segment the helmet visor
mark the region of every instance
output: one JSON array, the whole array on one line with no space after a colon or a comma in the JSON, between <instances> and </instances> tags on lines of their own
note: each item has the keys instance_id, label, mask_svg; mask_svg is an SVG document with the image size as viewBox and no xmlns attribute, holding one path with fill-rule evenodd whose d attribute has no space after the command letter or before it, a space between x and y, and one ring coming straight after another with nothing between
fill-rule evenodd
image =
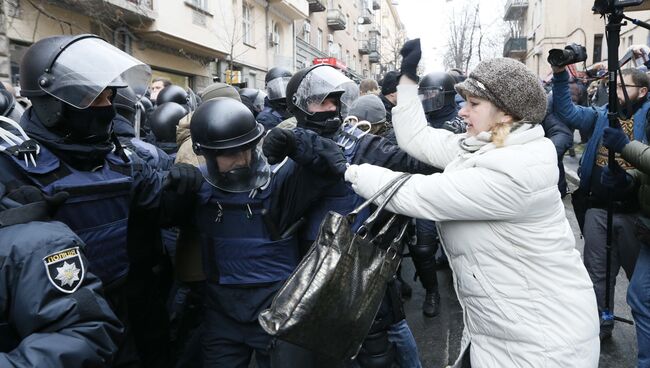
<instances>
[{"instance_id":1,"label":"helmet visor","mask_svg":"<svg viewBox=\"0 0 650 368\"><path fill-rule=\"evenodd\" d=\"M46 92L56 98L74 107L81 109L87 108L106 87L130 87L136 95L143 95L147 88L151 75L150 67L102 40L97 38L84 38L69 45L56 59L47 78L49 82L40 88Z\"/></svg>"},{"instance_id":2,"label":"helmet visor","mask_svg":"<svg viewBox=\"0 0 650 368\"><path fill-rule=\"evenodd\" d=\"M358 99L360 94L358 86L353 81L349 81L339 86L345 91L341 97L341 114L343 117L347 117L349 113L351 107L354 102Z\"/></svg>"},{"instance_id":3,"label":"helmet visor","mask_svg":"<svg viewBox=\"0 0 650 368\"><path fill-rule=\"evenodd\" d=\"M418 94L420 99L425 113L433 111L438 110L444 106L445 99L445 95L442 88L431 88L419 89Z\"/></svg>"},{"instance_id":4,"label":"helmet visor","mask_svg":"<svg viewBox=\"0 0 650 368\"><path fill-rule=\"evenodd\" d=\"M286 91L288 83L291 77L283 77L277 78L272 80L267 83L267 92L269 100L273 100L284 99L286 98Z\"/></svg>"},{"instance_id":5,"label":"helmet visor","mask_svg":"<svg viewBox=\"0 0 650 368\"><path fill-rule=\"evenodd\" d=\"M316 67L304 77L292 98L292 101L294 105L308 115L312 116L315 112L310 110L310 106L316 106L321 105L327 96L335 92L342 93L346 91L341 87L344 84L352 81L334 68L330 67Z\"/></svg>"},{"instance_id":6,"label":"helmet visor","mask_svg":"<svg viewBox=\"0 0 650 368\"><path fill-rule=\"evenodd\" d=\"M205 179L213 186L227 192L235 192L233 193L247 192L260 187L266 184L270 178L271 171L268 163L263 155L258 145L250 150L251 154L250 164L246 167L235 168L226 172L220 172L217 161L217 156L224 153L214 150L204 150L203 156L205 160L205 167L201 170Z\"/></svg>"}]
</instances>

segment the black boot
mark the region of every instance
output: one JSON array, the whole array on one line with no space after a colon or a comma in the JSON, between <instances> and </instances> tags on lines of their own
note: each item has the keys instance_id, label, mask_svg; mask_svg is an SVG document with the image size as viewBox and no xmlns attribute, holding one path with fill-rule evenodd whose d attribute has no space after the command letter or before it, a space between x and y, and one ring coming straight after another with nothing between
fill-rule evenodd
<instances>
[{"instance_id":1,"label":"black boot","mask_svg":"<svg viewBox=\"0 0 650 368\"><path fill-rule=\"evenodd\" d=\"M440 295L437 288L431 290L427 290L424 300L423 307L423 314L428 317L433 317L437 316L440 312Z\"/></svg>"}]
</instances>

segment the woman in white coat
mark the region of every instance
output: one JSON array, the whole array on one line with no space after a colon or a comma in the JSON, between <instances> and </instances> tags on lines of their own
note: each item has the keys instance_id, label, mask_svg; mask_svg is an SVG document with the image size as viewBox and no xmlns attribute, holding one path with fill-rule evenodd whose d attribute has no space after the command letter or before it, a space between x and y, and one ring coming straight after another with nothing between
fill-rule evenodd
<instances>
[{"instance_id":1,"label":"woman in white coat","mask_svg":"<svg viewBox=\"0 0 650 368\"><path fill-rule=\"evenodd\" d=\"M546 96L536 77L522 64L511 59L494 59L480 63L464 82L456 85L456 89L467 101L460 114L468 125L467 133L456 135L447 131L428 127L417 93L417 84L403 73L398 90L398 102L393 111L393 123L399 146L413 156L445 171L431 175L413 175L390 202L388 209L396 213L437 222L440 237L454 275L455 287L464 315L464 328L460 355L453 367L597 367L599 356L599 320L593 288L582 262L556 186L558 175L555 148L538 123L545 117ZM365 164L348 168L344 176L361 196L368 198L400 173ZM408 48L419 52L419 40L407 42ZM405 60L413 60L413 55L403 55Z\"/></svg>"}]
</instances>

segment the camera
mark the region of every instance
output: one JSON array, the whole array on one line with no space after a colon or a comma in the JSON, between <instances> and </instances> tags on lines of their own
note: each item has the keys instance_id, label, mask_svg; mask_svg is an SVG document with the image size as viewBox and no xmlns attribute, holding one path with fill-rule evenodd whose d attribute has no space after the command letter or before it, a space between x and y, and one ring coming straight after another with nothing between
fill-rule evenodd
<instances>
[{"instance_id":1,"label":"camera","mask_svg":"<svg viewBox=\"0 0 650 368\"><path fill-rule=\"evenodd\" d=\"M547 59L549 63L553 66L559 67L586 61L587 55L586 48L583 46L574 43L569 45L568 45L563 49L551 49Z\"/></svg>"},{"instance_id":2,"label":"camera","mask_svg":"<svg viewBox=\"0 0 650 368\"><path fill-rule=\"evenodd\" d=\"M603 14L604 13L612 13L616 8L620 8L632 6L637 6L642 4L645 0L595 0L592 9L594 12Z\"/></svg>"}]
</instances>

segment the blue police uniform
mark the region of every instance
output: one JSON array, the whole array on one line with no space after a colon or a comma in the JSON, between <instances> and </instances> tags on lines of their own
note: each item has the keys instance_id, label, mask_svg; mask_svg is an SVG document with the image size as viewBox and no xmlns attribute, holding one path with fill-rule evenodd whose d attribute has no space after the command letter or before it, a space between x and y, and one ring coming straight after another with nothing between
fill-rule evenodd
<instances>
[{"instance_id":1,"label":"blue police uniform","mask_svg":"<svg viewBox=\"0 0 650 368\"><path fill-rule=\"evenodd\" d=\"M198 195L193 221L201 236L203 267L207 279L206 292L206 307L202 338L205 366L247 367L254 350L258 367L270 367L269 347L272 339L258 324L257 317L261 311L269 307L275 293L294 270L299 261L298 244L292 226L298 223L303 214L328 186L338 179L330 179L288 160L283 164L273 166L271 178L267 184L248 193L232 193L223 191L205 182ZM175 223L182 223L183 214L179 213Z\"/></svg>"},{"instance_id":2,"label":"blue police uniform","mask_svg":"<svg viewBox=\"0 0 650 368\"><path fill-rule=\"evenodd\" d=\"M65 367L82 366L105 367L110 366L123 332L122 326L103 298L99 279L91 273L92 268L83 255L84 243L67 226L59 222L28 221L0 227L0 367ZM8 211L2 211L0 215L6 215Z\"/></svg>"}]
</instances>

